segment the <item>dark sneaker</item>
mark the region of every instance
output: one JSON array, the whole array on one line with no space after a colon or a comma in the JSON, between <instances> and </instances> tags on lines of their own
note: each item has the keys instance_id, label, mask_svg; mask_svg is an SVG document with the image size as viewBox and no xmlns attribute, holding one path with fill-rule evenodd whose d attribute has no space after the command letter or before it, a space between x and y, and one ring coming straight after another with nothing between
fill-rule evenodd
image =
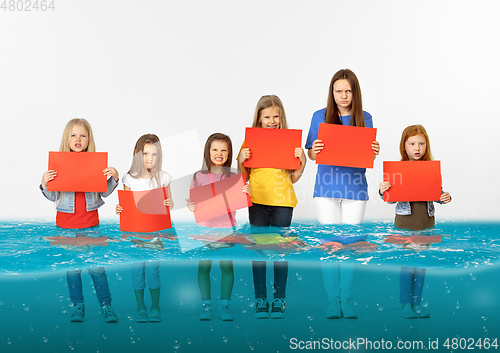
<instances>
[{"instance_id":1,"label":"dark sneaker","mask_svg":"<svg viewBox=\"0 0 500 353\"><path fill-rule=\"evenodd\" d=\"M280 298L275 298L273 302L272 301L271 318L274 319L281 319L285 318L285 303L284 299Z\"/></svg>"},{"instance_id":2,"label":"dark sneaker","mask_svg":"<svg viewBox=\"0 0 500 353\"><path fill-rule=\"evenodd\" d=\"M79 304L74 304L71 315L70 320L70 322L84 322L85 318L85 308L84 303L77 303Z\"/></svg>"},{"instance_id":3,"label":"dark sneaker","mask_svg":"<svg viewBox=\"0 0 500 353\"><path fill-rule=\"evenodd\" d=\"M112 305L104 305L102 308L101 312L101 316L102 320L106 323L114 323L118 322L118 318L114 312L112 307L110 306Z\"/></svg>"},{"instance_id":4,"label":"dark sneaker","mask_svg":"<svg viewBox=\"0 0 500 353\"><path fill-rule=\"evenodd\" d=\"M257 301L256 306L256 310L254 316L258 319L265 319L269 317L269 304L266 298L258 298Z\"/></svg>"}]
</instances>

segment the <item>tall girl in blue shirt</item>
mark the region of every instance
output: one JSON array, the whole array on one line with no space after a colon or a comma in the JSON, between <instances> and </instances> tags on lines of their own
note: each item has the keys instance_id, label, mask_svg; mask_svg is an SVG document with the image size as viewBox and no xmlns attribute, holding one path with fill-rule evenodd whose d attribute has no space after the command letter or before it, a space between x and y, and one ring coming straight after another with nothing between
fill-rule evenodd
<instances>
[{"instance_id":1,"label":"tall girl in blue shirt","mask_svg":"<svg viewBox=\"0 0 500 353\"><path fill-rule=\"evenodd\" d=\"M368 197L367 188L367 182L364 168L356 168L326 165L318 165L314 194L314 200L319 222L323 224L358 224L362 222ZM346 125L373 128L372 116L363 110L360 86L356 76L350 69L343 69L336 72L330 83L327 104L327 108L314 112L305 148L306 147L310 160L316 160L316 156L323 150L325 143L318 138L319 123ZM350 301L354 274L354 266L343 264L322 264L323 279L328 298L327 318L357 318L357 314ZM373 141L372 148L375 156L379 154L380 147L378 141Z\"/></svg>"}]
</instances>

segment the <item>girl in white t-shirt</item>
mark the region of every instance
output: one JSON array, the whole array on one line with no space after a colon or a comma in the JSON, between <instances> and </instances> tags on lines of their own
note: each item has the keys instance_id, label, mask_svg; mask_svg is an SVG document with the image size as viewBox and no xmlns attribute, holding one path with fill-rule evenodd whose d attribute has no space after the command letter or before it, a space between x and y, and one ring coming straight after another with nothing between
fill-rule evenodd
<instances>
[{"instance_id":1,"label":"girl in white t-shirt","mask_svg":"<svg viewBox=\"0 0 500 353\"><path fill-rule=\"evenodd\" d=\"M158 137L153 134L145 134L139 138L135 146L132 164L128 172L123 178L124 190L139 191L150 190L163 187L168 187L168 198L164 200L164 205L172 209L174 205L172 199L169 185L172 180L172 176L168 172L161 171L162 161L162 154L161 145ZM132 273L132 282L138 307L138 315L135 320L138 322L160 322L161 318L159 305L160 289L159 261L152 262L144 262L131 265ZM149 285L152 303L150 313L148 315L144 299L144 293L146 278ZM116 205L116 213L120 214L123 209L120 205Z\"/></svg>"}]
</instances>

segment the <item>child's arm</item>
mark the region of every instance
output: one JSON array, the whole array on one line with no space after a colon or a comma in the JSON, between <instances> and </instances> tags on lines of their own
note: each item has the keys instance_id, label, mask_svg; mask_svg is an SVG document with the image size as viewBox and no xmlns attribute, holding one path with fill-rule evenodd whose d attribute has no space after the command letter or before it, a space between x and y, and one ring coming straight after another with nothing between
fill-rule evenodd
<instances>
[{"instance_id":1,"label":"child's arm","mask_svg":"<svg viewBox=\"0 0 500 353\"><path fill-rule=\"evenodd\" d=\"M300 160L300 168L297 170L292 171L290 175L292 184L297 182L300 178L302 175L305 168L306 163L306 159L304 151L301 147L297 147L294 152L294 156Z\"/></svg>"},{"instance_id":2,"label":"child's arm","mask_svg":"<svg viewBox=\"0 0 500 353\"><path fill-rule=\"evenodd\" d=\"M245 184L244 188L243 188L242 192L244 192L251 196L252 192L252 189L249 184Z\"/></svg>"},{"instance_id":3,"label":"child's arm","mask_svg":"<svg viewBox=\"0 0 500 353\"><path fill-rule=\"evenodd\" d=\"M43 174L42 179L40 186L40 189L45 197L49 200L53 202L57 200L58 196L57 194L58 192L49 191L47 190L47 186L48 182L52 180L57 176L57 172L54 170L48 170Z\"/></svg>"},{"instance_id":4,"label":"child's arm","mask_svg":"<svg viewBox=\"0 0 500 353\"><path fill-rule=\"evenodd\" d=\"M171 196L171 192L170 185L168 187L168 198L164 200L164 205L169 207L169 209L173 209L174 208L174 204L173 200Z\"/></svg>"},{"instance_id":5,"label":"child's arm","mask_svg":"<svg viewBox=\"0 0 500 353\"><path fill-rule=\"evenodd\" d=\"M380 145L378 141L373 141L372 146L371 144L372 149L374 152L374 160L378 154L379 156L380 150Z\"/></svg>"},{"instance_id":6,"label":"child's arm","mask_svg":"<svg viewBox=\"0 0 500 353\"><path fill-rule=\"evenodd\" d=\"M187 209L188 207L189 211L194 212L196 208L196 204L195 203L190 201L190 199L185 199L185 200L187 203Z\"/></svg>"},{"instance_id":7,"label":"child's arm","mask_svg":"<svg viewBox=\"0 0 500 353\"><path fill-rule=\"evenodd\" d=\"M47 183L52 180L57 176L57 172L54 170L48 170L43 174L42 179L41 185L43 190L46 190L47 188Z\"/></svg>"},{"instance_id":8,"label":"child's arm","mask_svg":"<svg viewBox=\"0 0 500 353\"><path fill-rule=\"evenodd\" d=\"M308 149L308 155L311 160L316 160L316 155L321 152L321 151L324 147L324 142L323 144L322 140L316 139L313 143L313 144L311 149Z\"/></svg>"},{"instance_id":9,"label":"child's arm","mask_svg":"<svg viewBox=\"0 0 500 353\"><path fill-rule=\"evenodd\" d=\"M446 204L447 203L451 202L451 196L448 192L444 192L443 194L442 192L440 199L440 203Z\"/></svg>"},{"instance_id":10,"label":"child's arm","mask_svg":"<svg viewBox=\"0 0 500 353\"><path fill-rule=\"evenodd\" d=\"M110 195L118 185L118 181L119 177L118 173L114 167L109 167L103 170L104 175L108 176L112 176L107 180L107 191L104 193L100 193L101 197L106 197Z\"/></svg>"},{"instance_id":11,"label":"child's arm","mask_svg":"<svg viewBox=\"0 0 500 353\"><path fill-rule=\"evenodd\" d=\"M247 180L248 182L249 176L248 170L244 167L244 162L248 159L250 158L250 149L248 148L243 148L240 152L238 159L238 170L245 175L245 180Z\"/></svg>"},{"instance_id":12,"label":"child's arm","mask_svg":"<svg viewBox=\"0 0 500 353\"><path fill-rule=\"evenodd\" d=\"M109 167L103 170L104 174L104 175L113 177L113 179L117 182L118 182L119 174L115 168L113 167Z\"/></svg>"},{"instance_id":13,"label":"child's arm","mask_svg":"<svg viewBox=\"0 0 500 353\"><path fill-rule=\"evenodd\" d=\"M384 197L383 193L388 190L390 189L391 185L389 182L384 181L379 184L379 195L382 199L383 201ZM394 202L388 201L388 203L393 204L397 202Z\"/></svg>"},{"instance_id":14,"label":"child's arm","mask_svg":"<svg viewBox=\"0 0 500 353\"><path fill-rule=\"evenodd\" d=\"M120 206L122 205L117 204L116 209L115 207L115 212L117 215L121 215L120 214L123 210L124 209ZM130 191L131 189L131 188L125 185L124 186L124 190L126 191Z\"/></svg>"}]
</instances>

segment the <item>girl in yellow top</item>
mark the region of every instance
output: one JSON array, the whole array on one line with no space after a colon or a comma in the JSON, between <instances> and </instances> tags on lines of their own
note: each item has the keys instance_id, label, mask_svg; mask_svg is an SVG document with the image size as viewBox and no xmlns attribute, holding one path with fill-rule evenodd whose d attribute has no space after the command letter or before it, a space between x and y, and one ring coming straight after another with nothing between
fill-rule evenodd
<instances>
[{"instance_id":1,"label":"girl in yellow top","mask_svg":"<svg viewBox=\"0 0 500 353\"><path fill-rule=\"evenodd\" d=\"M299 146L294 150L294 156L300 160L300 169L291 171L269 168L260 168L246 169L243 164L250 156L251 152L249 148L242 148L238 158L238 170L245 174L252 190L251 200L253 204L249 209L249 221L252 226L265 226L288 227L291 223L293 209L298 202L292 185L299 180L305 168L306 160L303 149ZM260 98L255 111L252 127L257 128L282 129L288 128L284 109L281 101L276 95L268 95ZM254 280L255 295L257 302L255 314L255 318L269 318L269 304L267 299L266 280L266 261L253 261L252 265ZM285 294L288 270L288 262L274 262L274 298L272 303L271 318L284 318L285 312Z\"/></svg>"}]
</instances>

